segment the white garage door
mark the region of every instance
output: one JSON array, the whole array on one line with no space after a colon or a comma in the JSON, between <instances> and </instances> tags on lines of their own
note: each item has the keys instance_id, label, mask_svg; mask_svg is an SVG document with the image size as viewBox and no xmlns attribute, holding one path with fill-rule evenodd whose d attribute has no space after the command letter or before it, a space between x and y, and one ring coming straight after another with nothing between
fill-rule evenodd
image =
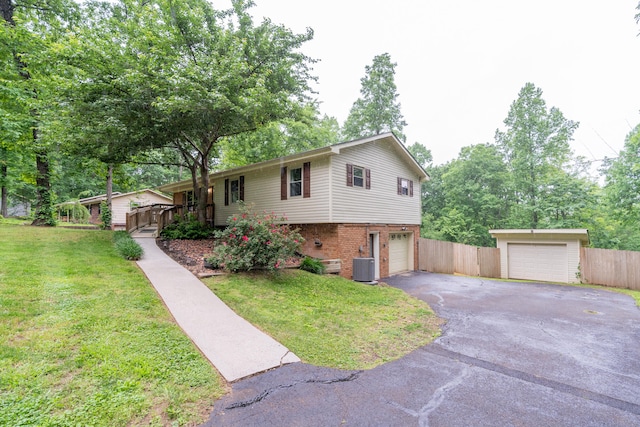
<instances>
[{"instance_id":1,"label":"white garage door","mask_svg":"<svg viewBox=\"0 0 640 427\"><path fill-rule=\"evenodd\" d=\"M413 233L390 233L389 238L389 273L390 275L411 270L413 270L413 260L411 254L411 249L413 241Z\"/></svg>"},{"instance_id":2,"label":"white garage door","mask_svg":"<svg viewBox=\"0 0 640 427\"><path fill-rule=\"evenodd\" d=\"M567 249L566 244L516 244L508 243L508 272L509 278L517 279L534 280L554 282L568 282L568 272Z\"/></svg>"}]
</instances>

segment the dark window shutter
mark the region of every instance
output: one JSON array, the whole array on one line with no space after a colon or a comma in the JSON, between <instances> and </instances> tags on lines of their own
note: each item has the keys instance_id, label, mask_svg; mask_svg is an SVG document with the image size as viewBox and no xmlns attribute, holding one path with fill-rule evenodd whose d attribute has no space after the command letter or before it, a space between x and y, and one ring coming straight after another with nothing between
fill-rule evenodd
<instances>
[{"instance_id":1,"label":"dark window shutter","mask_svg":"<svg viewBox=\"0 0 640 427\"><path fill-rule=\"evenodd\" d=\"M366 189L370 189L370 169L365 169L365 181Z\"/></svg>"},{"instance_id":2,"label":"dark window shutter","mask_svg":"<svg viewBox=\"0 0 640 427\"><path fill-rule=\"evenodd\" d=\"M281 167L281 200L287 200L287 193L288 195L287 188L287 167Z\"/></svg>"},{"instance_id":3,"label":"dark window shutter","mask_svg":"<svg viewBox=\"0 0 640 427\"><path fill-rule=\"evenodd\" d=\"M409 193L410 197L413 197L413 182L411 179L409 182Z\"/></svg>"},{"instance_id":4,"label":"dark window shutter","mask_svg":"<svg viewBox=\"0 0 640 427\"><path fill-rule=\"evenodd\" d=\"M403 178L399 177L397 179L397 193L398 195L402 195L402 179Z\"/></svg>"},{"instance_id":5,"label":"dark window shutter","mask_svg":"<svg viewBox=\"0 0 640 427\"><path fill-rule=\"evenodd\" d=\"M347 171L347 186L353 187L353 166L352 164L348 164L346 165Z\"/></svg>"},{"instance_id":6,"label":"dark window shutter","mask_svg":"<svg viewBox=\"0 0 640 427\"><path fill-rule=\"evenodd\" d=\"M224 205L227 206L229 205L229 179L225 179L224 184L225 188L224 197Z\"/></svg>"},{"instance_id":7,"label":"dark window shutter","mask_svg":"<svg viewBox=\"0 0 640 427\"><path fill-rule=\"evenodd\" d=\"M239 179L239 199L240 201L244 201L244 184L245 178L244 176L240 176Z\"/></svg>"},{"instance_id":8,"label":"dark window shutter","mask_svg":"<svg viewBox=\"0 0 640 427\"><path fill-rule=\"evenodd\" d=\"M310 162L307 162L303 164L303 198L309 198L311 195L310 180L311 176L310 167Z\"/></svg>"}]
</instances>

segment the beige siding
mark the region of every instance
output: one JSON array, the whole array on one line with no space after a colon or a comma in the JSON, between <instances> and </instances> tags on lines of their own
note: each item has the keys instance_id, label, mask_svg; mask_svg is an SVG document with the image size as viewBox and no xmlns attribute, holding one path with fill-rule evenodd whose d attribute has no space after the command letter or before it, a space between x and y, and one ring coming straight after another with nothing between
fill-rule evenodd
<instances>
[{"instance_id":1,"label":"beige siding","mask_svg":"<svg viewBox=\"0 0 640 427\"><path fill-rule=\"evenodd\" d=\"M244 174L244 190L245 202L252 207L252 211L260 212L264 211L273 212L279 215L285 215L290 223L325 223L330 222L329 209L329 158L310 160L311 172L311 197L305 199L301 196L289 197L285 200L281 200L280 187L280 166L270 167L260 170L253 171ZM215 179L214 184L215 225L225 225L229 216L237 214L239 210L237 204L224 205L224 179ZM283 165L288 167L288 171L294 168L302 168L304 161ZM237 179L239 175L227 177L231 180Z\"/></svg>"},{"instance_id":2,"label":"beige siding","mask_svg":"<svg viewBox=\"0 0 640 427\"><path fill-rule=\"evenodd\" d=\"M130 210L131 203L134 202L138 204L138 206L145 206L155 204L172 204L172 200L161 196L152 192L143 192L139 193L134 193L118 197L112 198L112 224L117 225L122 225L126 224L126 215Z\"/></svg>"},{"instance_id":3,"label":"beige siding","mask_svg":"<svg viewBox=\"0 0 640 427\"><path fill-rule=\"evenodd\" d=\"M331 221L339 223L343 222L358 223L421 224L421 203L420 190L421 184L418 176L411 169L397 154L391 144L382 140L370 143L342 149L340 154L332 157L332 168L331 180L332 202ZM346 167L348 163L371 170L371 186L370 190L358 187L350 187L346 185ZM413 197L397 195L397 177L413 180Z\"/></svg>"}]
</instances>

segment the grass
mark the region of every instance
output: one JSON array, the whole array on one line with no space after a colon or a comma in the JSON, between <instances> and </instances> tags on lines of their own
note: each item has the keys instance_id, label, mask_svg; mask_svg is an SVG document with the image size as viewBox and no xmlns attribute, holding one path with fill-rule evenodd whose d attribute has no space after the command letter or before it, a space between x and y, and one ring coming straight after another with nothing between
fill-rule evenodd
<instances>
[{"instance_id":1,"label":"grass","mask_svg":"<svg viewBox=\"0 0 640 427\"><path fill-rule=\"evenodd\" d=\"M302 271L286 271L276 276L261 274L240 274L204 279L205 283L234 310L253 324L257 325L286 346L304 361L316 365L347 369L366 369L400 357L430 342L439 335L440 320L436 317L427 304L391 287L365 285L338 277L320 276Z\"/></svg>"},{"instance_id":2,"label":"grass","mask_svg":"<svg viewBox=\"0 0 640 427\"><path fill-rule=\"evenodd\" d=\"M146 425L194 425L206 419L214 401L228 390L225 383L173 321L166 309L135 264L119 257L114 249L111 232L8 225L2 220L0 233L0 425L67 426L72 425L113 426Z\"/></svg>"}]
</instances>

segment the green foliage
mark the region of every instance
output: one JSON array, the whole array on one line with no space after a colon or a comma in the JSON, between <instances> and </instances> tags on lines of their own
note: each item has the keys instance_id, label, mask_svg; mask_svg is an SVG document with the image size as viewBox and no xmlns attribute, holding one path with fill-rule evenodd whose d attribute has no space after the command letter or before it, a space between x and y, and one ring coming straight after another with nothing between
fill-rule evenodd
<instances>
[{"instance_id":1,"label":"green foliage","mask_svg":"<svg viewBox=\"0 0 640 427\"><path fill-rule=\"evenodd\" d=\"M605 178L605 187L604 187L607 204L612 207L611 212L612 217L624 224L636 224L640 223L640 123L627 136L623 150L621 150L617 159L609 160L604 164Z\"/></svg>"},{"instance_id":2,"label":"green foliage","mask_svg":"<svg viewBox=\"0 0 640 427\"><path fill-rule=\"evenodd\" d=\"M344 138L349 139L355 139L392 131L403 142L407 139L402 132L406 123L401 113L400 104L397 100L398 96L394 78L396 63L392 63L388 52L374 57L372 65L365 67L365 76L361 80L361 98L355 101L345 122L342 131Z\"/></svg>"},{"instance_id":3,"label":"green foliage","mask_svg":"<svg viewBox=\"0 0 640 427\"><path fill-rule=\"evenodd\" d=\"M208 260L211 264L222 266L227 270L232 272L245 271L256 269L265 269L271 271L277 271L283 269L288 260L296 255L304 240L298 232L290 229L286 222L286 218L266 213L251 213L249 208L243 205L239 214L229 217L227 227L222 231L216 232L216 243L213 256Z\"/></svg>"},{"instance_id":4,"label":"green foliage","mask_svg":"<svg viewBox=\"0 0 640 427\"><path fill-rule=\"evenodd\" d=\"M123 230L118 230L113 232L113 242L116 243L120 240L125 239L129 239L132 237L131 236L127 231Z\"/></svg>"},{"instance_id":5,"label":"green foliage","mask_svg":"<svg viewBox=\"0 0 640 427\"><path fill-rule=\"evenodd\" d=\"M162 238L171 240L176 239L198 240L211 238L213 234L213 229L208 225L200 223L195 215L188 213L183 216L176 216L171 224L169 224L162 230L160 234Z\"/></svg>"},{"instance_id":6,"label":"green foliage","mask_svg":"<svg viewBox=\"0 0 640 427\"><path fill-rule=\"evenodd\" d=\"M32 223L34 225L55 226L57 222L55 218L55 211L54 206L52 202L52 194L50 190L45 188L41 188L38 192L38 198L39 202L34 215L34 219Z\"/></svg>"},{"instance_id":7,"label":"green foliage","mask_svg":"<svg viewBox=\"0 0 640 427\"><path fill-rule=\"evenodd\" d=\"M141 246L132 238L127 233L127 237L120 235L116 239L114 235L114 243L116 250L124 259L131 260L139 260L142 256L144 252Z\"/></svg>"},{"instance_id":8,"label":"green foliage","mask_svg":"<svg viewBox=\"0 0 640 427\"><path fill-rule=\"evenodd\" d=\"M239 0L233 2L231 10L215 10L210 2L203 0L187 0L179 2L136 2L124 4L101 3L90 7L89 26L78 40L71 59L80 78L69 79L68 92L72 98L70 118L74 131L84 143L87 154L110 163L121 163L142 150L168 146L180 153L180 160L199 181L202 191L197 192L197 217L203 224L206 216L206 195L210 168L218 154L218 143L224 138L252 131L268 123L296 119L303 111L303 102L308 101L311 59L299 52L300 47L313 36L312 30L300 35L267 19L256 25L249 12L252 2Z\"/></svg>"},{"instance_id":9,"label":"green foliage","mask_svg":"<svg viewBox=\"0 0 640 427\"><path fill-rule=\"evenodd\" d=\"M419 165L426 169L432 164L433 159L431 151L422 144L417 142L407 147L407 149L412 155Z\"/></svg>"},{"instance_id":10,"label":"green foliage","mask_svg":"<svg viewBox=\"0 0 640 427\"><path fill-rule=\"evenodd\" d=\"M300 265L300 269L312 273L321 275L325 273L326 268L325 264L323 264L321 260L307 256L302 260Z\"/></svg>"},{"instance_id":11,"label":"green foliage","mask_svg":"<svg viewBox=\"0 0 640 427\"><path fill-rule=\"evenodd\" d=\"M101 228L104 229L110 229L111 227L112 217L112 213L106 201L102 201L100 205L100 210Z\"/></svg>"},{"instance_id":12,"label":"green foliage","mask_svg":"<svg viewBox=\"0 0 640 427\"><path fill-rule=\"evenodd\" d=\"M80 223L84 224L87 223L90 217L90 213L86 207L76 200L76 201L58 206L58 211L61 216L67 217L69 222L76 223Z\"/></svg>"},{"instance_id":13,"label":"green foliage","mask_svg":"<svg viewBox=\"0 0 640 427\"><path fill-rule=\"evenodd\" d=\"M507 118L503 121L507 129L503 131L497 130L495 140L504 154L507 168L511 175L513 188L512 201L520 216L520 228L538 228L543 218L545 209L549 207L547 202L549 193L554 193L553 177L561 174L571 155L569 143L578 123L565 119L561 111L555 107L547 108L542 96L542 90L529 82L520 90L517 100L512 103Z\"/></svg>"},{"instance_id":14,"label":"green foliage","mask_svg":"<svg viewBox=\"0 0 640 427\"><path fill-rule=\"evenodd\" d=\"M217 167L223 170L268 160L322 147L338 142L339 138L339 125L335 118L326 116L320 117L317 104L309 104L302 110L299 119L288 119L278 122L274 122L260 127L254 131L226 138L220 142L221 158L220 163Z\"/></svg>"}]
</instances>

